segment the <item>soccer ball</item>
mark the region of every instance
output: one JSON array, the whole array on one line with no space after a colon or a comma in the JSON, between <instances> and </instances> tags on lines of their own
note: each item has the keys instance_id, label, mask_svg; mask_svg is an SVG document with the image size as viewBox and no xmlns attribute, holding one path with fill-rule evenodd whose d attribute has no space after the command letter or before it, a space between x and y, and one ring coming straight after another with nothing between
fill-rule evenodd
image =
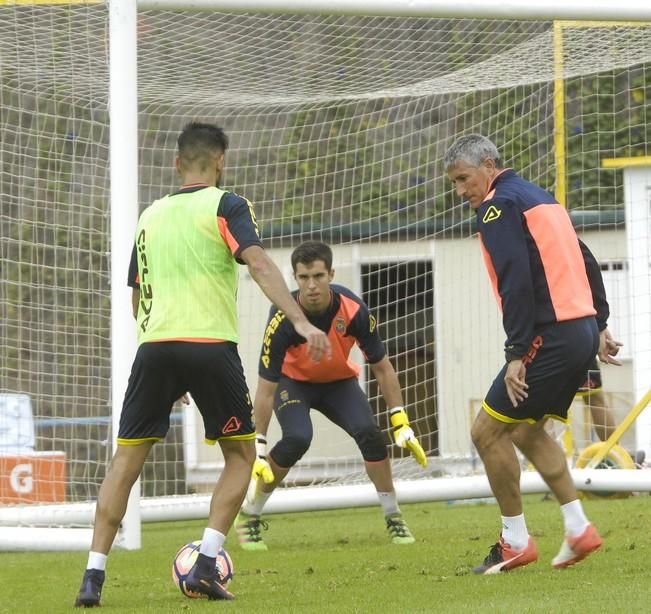
<instances>
[{"instance_id":1,"label":"soccer ball","mask_svg":"<svg viewBox=\"0 0 651 614\"><path fill-rule=\"evenodd\" d=\"M201 541L195 541L183 546L175 555L172 566L172 578L175 584L184 595L190 598L206 598L204 595L191 591L186 587L185 582L188 575L198 556L201 544ZM233 577L234 570L232 561L228 553L221 547L216 559L216 568L221 584L225 587L229 584Z\"/></svg>"}]
</instances>

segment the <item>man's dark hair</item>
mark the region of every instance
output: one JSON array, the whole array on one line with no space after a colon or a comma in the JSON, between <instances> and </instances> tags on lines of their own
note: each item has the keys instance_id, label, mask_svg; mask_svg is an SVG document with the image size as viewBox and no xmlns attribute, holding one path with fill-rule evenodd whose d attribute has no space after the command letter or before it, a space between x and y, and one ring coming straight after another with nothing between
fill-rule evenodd
<instances>
[{"instance_id":1,"label":"man's dark hair","mask_svg":"<svg viewBox=\"0 0 651 614\"><path fill-rule=\"evenodd\" d=\"M331 248L325 243L317 241L306 241L294 249L291 256L291 262L293 270L295 273L297 264L300 263L307 266L318 260L323 261L328 271L332 269L333 254Z\"/></svg>"},{"instance_id":2,"label":"man's dark hair","mask_svg":"<svg viewBox=\"0 0 651 614\"><path fill-rule=\"evenodd\" d=\"M193 121L186 125L178 138L178 154L181 160L182 166L198 166L203 169L205 168L210 159L219 154L225 153L229 146L228 138L222 128L217 125Z\"/></svg>"}]
</instances>

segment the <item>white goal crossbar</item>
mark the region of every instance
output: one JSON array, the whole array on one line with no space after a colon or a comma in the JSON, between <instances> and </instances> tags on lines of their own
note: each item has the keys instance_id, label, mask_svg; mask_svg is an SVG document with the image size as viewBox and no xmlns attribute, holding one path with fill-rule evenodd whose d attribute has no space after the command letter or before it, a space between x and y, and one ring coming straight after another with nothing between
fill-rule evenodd
<instances>
[{"instance_id":1,"label":"white goal crossbar","mask_svg":"<svg viewBox=\"0 0 651 614\"><path fill-rule=\"evenodd\" d=\"M94 503L40 506L19 506L0 509L0 550L87 550L93 533L90 529L57 529L17 526L28 524L49 524L58 519L69 524L87 524L93 520ZM279 489L265 507L265 514L298 512L373 506L377 504L377 494L372 483L330 486L320 489L319 496L310 496L306 488ZM492 493L487 477L483 475L428 479L416 481L395 481L396 492L401 503L413 503L491 497ZM576 469L570 472L578 490L594 492L645 492L651 490L650 479L647 471L622 470ZM207 518L210 502L210 495L191 495L143 499L140 504L141 519L144 523ZM549 489L538 473L529 471L521 475L521 493L526 494L546 493ZM126 547L119 537L114 547Z\"/></svg>"},{"instance_id":2,"label":"white goal crossbar","mask_svg":"<svg viewBox=\"0 0 651 614\"><path fill-rule=\"evenodd\" d=\"M651 21L651 4L646 0L629 0L623 3L618 3L607 0L529 0L525 2L514 0L467 0L461 3L450 0L308 0L211 0L138 0L138 9L215 11L242 13L267 13L400 16L423 17L448 17L478 19L482 18L536 20L628 20Z\"/></svg>"}]
</instances>

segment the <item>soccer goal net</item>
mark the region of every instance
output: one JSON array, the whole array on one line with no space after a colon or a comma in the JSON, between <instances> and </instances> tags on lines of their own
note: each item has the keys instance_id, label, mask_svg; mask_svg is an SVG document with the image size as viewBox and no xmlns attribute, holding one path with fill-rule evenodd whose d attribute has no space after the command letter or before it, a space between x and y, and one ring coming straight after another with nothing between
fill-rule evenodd
<instances>
[{"instance_id":1,"label":"soccer goal net","mask_svg":"<svg viewBox=\"0 0 651 614\"><path fill-rule=\"evenodd\" d=\"M219 13L146 8L137 17L139 203L134 203L128 228L142 208L177 185L173 162L177 135L189 119L222 124L231 140L223 184L253 201L266 248L292 284L289 254L305 238L324 240L334 247L336 280L361 295L373 311L402 386L411 423L431 461L426 471L393 445L394 472L406 499L476 497L490 493L469 437L470 424L502 360L503 330L479 253L471 212L453 193L441 163L445 150L458 136L479 131L498 143L507 165L556 194L566 204L578 232L600 259L611 305L611 330L624 343L624 366L602 368L605 398L617 425L641 396L641 378L651 361L648 264L651 260L649 197L628 207L627 161L640 173L651 167L651 24L418 17ZM130 304L111 305L111 284L126 282L126 271L111 271L110 244L108 6L102 2L0 2L0 350L0 526L91 525L94 500L112 452L111 360L132 361L111 344L111 309L130 311ZM174 408L168 438L154 447L141 479L143 520L202 516L221 465L217 450L204 446L195 409ZM311 450L288 477L288 486L314 485L311 495L276 492L277 509L371 503L374 499L353 441L315 413L315 437ZM242 270L240 292L241 352L251 390L255 390L257 363L269 303ZM575 455L596 439L590 403L577 398L571 435ZM389 442L387 410L368 367L359 378ZM648 441L649 421L642 415L620 441L631 452ZM343 495L336 504L328 498L334 484ZM450 476L471 476L471 482L449 481ZM271 446L279 434L271 427ZM646 331L632 324L646 321Z\"/></svg>"}]
</instances>

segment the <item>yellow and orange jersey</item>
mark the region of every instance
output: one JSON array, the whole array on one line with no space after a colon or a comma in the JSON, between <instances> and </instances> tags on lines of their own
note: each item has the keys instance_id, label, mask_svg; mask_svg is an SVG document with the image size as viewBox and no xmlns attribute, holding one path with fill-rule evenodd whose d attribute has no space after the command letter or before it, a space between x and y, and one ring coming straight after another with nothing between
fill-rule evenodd
<instances>
[{"instance_id":1,"label":"yellow and orange jersey","mask_svg":"<svg viewBox=\"0 0 651 614\"><path fill-rule=\"evenodd\" d=\"M275 307L271 308L263 341L259 365L259 375L268 381L278 381L281 375L300 381L315 383L326 383L356 377L361 369L350 357L351 348L357 343L369 363L379 362L387 353L377 330L376 320L362 299L343 286L331 284L331 303L325 311L317 315L306 314L310 322L328 334L332 348L332 358L314 362L308 355L304 339L296 333L293 326L284 313ZM298 292L294 291L293 296L297 298Z\"/></svg>"}]
</instances>

